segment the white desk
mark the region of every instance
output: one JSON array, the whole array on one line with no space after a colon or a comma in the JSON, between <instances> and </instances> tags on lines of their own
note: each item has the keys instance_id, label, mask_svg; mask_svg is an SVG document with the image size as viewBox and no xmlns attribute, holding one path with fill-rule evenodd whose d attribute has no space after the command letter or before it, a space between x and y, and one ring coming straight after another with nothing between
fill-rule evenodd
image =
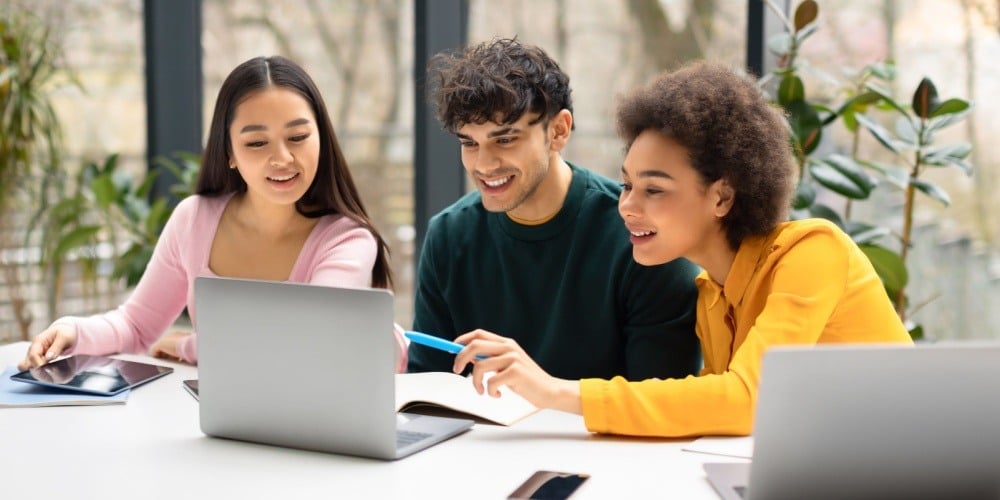
<instances>
[{"instance_id":1,"label":"white desk","mask_svg":"<svg viewBox=\"0 0 1000 500\"><path fill-rule=\"evenodd\" d=\"M545 410L509 428L477 424L471 431L399 461L389 462L289 449L206 437L199 429L197 402L180 386L183 379L196 378L197 368L155 360L151 362L173 365L175 373L133 390L126 405L0 409L0 498L93 498L97 499L134 498L166 499L189 498L442 498L504 498L537 469L588 473L592 476L575 494L572 499L652 498L717 499L704 477L702 462L740 460L680 451L686 440L653 440L604 437L586 433L581 417ZM0 346L0 368L17 363L26 351L27 342ZM150 360L140 356L121 356L130 359Z\"/></svg>"}]
</instances>

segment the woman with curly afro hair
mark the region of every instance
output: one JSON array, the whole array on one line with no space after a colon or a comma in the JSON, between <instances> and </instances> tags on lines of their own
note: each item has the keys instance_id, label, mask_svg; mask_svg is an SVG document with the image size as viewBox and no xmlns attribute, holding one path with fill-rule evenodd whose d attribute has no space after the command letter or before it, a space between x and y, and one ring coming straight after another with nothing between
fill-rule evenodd
<instances>
[{"instance_id":1,"label":"woman with curly afro hair","mask_svg":"<svg viewBox=\"0 0 1000 500\"><path fill-rule=\"evenodd\" d=\"M704 365L698 377L630 382L623 378L571 380L555 379L540 369L514 341L477 330L455 340L467 345L455 359L456 372L473 362L474 387L497 397L503 384L538 406L582 414L588 431L643 436L745 435L750 433L763 353L771 346L828 343L912 343L870 262L851 239L833 223L817 219L786 221L796 175L785 121L780 112L769 104L753 80L717 64L698 62L661 75L625 96L617 108L617 125L627 151L622 167L623 191L618 205L638 264L655 265L683 257L699 265L696 331L701 343ZM495 372L485 389L482 375Z\"/></svg>"}]
</instances>

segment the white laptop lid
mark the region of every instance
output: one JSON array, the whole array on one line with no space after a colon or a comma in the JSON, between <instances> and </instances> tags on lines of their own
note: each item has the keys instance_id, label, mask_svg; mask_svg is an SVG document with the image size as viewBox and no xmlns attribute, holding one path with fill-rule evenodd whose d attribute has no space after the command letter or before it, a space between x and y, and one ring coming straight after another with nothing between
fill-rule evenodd
<instances>
[{"instance_id":1,"label":"white laptop lid","mask_svg":"<svg viewBox=\"0 0 1000 500\"><path fill-rule=\"evenodd\" d=\"M393 328L392 293L381 289L345 289L292 283L201 277L195 282L196 326L198 337L201 429L209 435L312 450L382 458L397 458L394 376L398 346L391 332Z\"/></svg>"},{"instance_id":2,"label":"white laptop lid","mask_svg":"<svg viewBox=\"0 0 1000 500\"><path fill-rule=\"evenodd\" d=\"M933 344L913 346L829 346L772 348L765 354L754 426L754 454L747 487L748 499L820 498L1000 498L1000 344ZM733 464L723 468L737 470L746 464Z\"/></svg>"}]
</instances>

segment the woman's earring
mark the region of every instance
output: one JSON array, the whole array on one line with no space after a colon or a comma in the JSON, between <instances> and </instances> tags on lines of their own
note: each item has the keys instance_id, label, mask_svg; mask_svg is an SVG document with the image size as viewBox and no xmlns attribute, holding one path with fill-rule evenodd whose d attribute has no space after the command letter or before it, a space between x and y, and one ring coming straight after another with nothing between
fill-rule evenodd
<instances>
[{"instance_id":1,"label":"woman's earring","mask_svg":"<svg viewBox=\"0 0 1000 500\"><path fill-rule=\"evenodd\" d=\"M233 169L237 169L237 165L235 164L230 164L229 168L232 170Z\"/></svg>"}]
</instances>

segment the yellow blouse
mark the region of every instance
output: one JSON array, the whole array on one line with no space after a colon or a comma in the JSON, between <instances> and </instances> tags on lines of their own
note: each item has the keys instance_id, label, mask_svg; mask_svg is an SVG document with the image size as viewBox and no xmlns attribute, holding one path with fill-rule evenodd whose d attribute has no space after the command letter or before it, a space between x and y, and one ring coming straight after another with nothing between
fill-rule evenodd
<instances>
[{"instance_id":1,"label":"yellow blouse","mask_svg":"<svg viewBox=\"0 0 1000 500\"><path fill-rule=\"evenodd\" d=\"M769 346L786 344L845 343L912 343L869 260L845 232L826 220L814 219L781 223L769 236L748 238L740 246L724 285L720 287L703 272L695 279L699 289L696 329L701 345L705 365L699 377L629 382L620 376L610 380L588 379L580 380L583 414L586 426L592 432L648 436L678 437L704 435L745 435L750 433L763 353Z\"/></svg>"}]
</instances>

